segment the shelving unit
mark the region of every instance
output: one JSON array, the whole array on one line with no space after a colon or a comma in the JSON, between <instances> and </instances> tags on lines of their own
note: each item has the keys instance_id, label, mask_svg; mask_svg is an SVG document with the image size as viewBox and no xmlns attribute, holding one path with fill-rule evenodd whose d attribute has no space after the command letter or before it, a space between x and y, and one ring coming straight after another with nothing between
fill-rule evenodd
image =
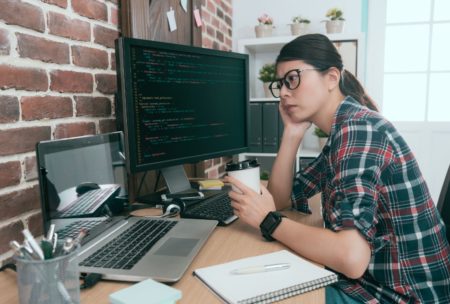
<instances>
[{"instance_id":1,"label":"shelving unit","mask_svg":"<svg viewBox=\"0 0 450 304\"><path fill-rule=\"evenodd\" d=\"M237 48L237 52L244 53L249 55L250 103L271 103L278 102L278 99L265 97L262 83L258 78L258 74L259 70L264 64L274 62L281 48L290 41L296 38L296 36L272 36L274 37L254 38L242 39L238 41ZM357 76L360 81L364 84L364 48L365 44L363 35L360 33L341 33L339 34L329 34L328 37L335 44L342 56L345 68ZM315 157L320 153L317 137L313 134L314 126L312 126L307 132L300 148L297 153L297 159L295 169L299 170L300 158ZM267 153L259 152L257 153L244 153L239 155L238 159L243 160L254 157L275 158L277 153Z\"/></svg>"}]
</instances>

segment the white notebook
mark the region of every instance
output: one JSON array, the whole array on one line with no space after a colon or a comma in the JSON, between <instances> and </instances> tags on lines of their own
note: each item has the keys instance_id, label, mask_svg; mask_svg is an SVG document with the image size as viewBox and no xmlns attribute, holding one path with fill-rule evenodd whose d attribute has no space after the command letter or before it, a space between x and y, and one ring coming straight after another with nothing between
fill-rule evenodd
<instances>
[{"instance_id":1,"label":"white notebook","mask_svg":"<svg viewBox=\"0 0 450 304\"><path fill-rule=\"evenodd\" d=\"M214 292L227 303L269 303L310 291L333 283L337 281L337 275L333 272L318 266L286 250L282 250L273 253L241 259L226 263L198 269L193 273ZM289 267L281 270L256 272L245 274L234 274L233 271L274 264L289 264Z\"/></svg>"}]
</instances>

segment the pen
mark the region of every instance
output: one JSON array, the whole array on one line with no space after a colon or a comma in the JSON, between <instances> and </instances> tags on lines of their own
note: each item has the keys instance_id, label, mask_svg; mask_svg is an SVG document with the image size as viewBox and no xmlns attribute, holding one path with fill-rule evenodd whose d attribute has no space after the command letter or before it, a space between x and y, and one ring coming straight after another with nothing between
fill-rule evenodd
<instances>
[{"instance_id":1,"label":"pen","mask_svg":"<svg viewBox=\"0 0 450 304\"><path fill-rule=\"evenodd\" d=\"M41 248L34 238L31 233L28 229L24 229L22 232L25 238L28 242L30 246L37 255L41 260L44 260L44 254Z\"/></svg>"},{"instance_id":2,"label":"pen","mask_svg":"<svg viewBox=\"0 0 450 304\"><path fill-rule=\"evenodd\" d=\"M55 224L51 224L48 231L46 239L51 242L53 238L55 229Z\"/></svg>"},{"instance_id":3,"label":"pen","mask_svg":"<svg viewBox=\"0 0 450 304\"><path fill-rule=\"evenodd\" d=\"M265 265L253 266L235 269L230 272L231 274L236 275L249 274L265 272L283 270L287 269L291 266L290 265L289 263L281 263L277 264L269 264Z\"/></svg>"}]
</instances>

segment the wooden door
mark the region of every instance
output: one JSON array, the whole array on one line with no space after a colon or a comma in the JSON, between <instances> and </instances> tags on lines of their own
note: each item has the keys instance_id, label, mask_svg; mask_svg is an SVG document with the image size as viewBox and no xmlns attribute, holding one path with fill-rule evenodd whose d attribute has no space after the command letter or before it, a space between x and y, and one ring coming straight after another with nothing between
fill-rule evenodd
<instances>
[{"instance_id":1,"label":"wooden door","mask_svg":"<svg viewBox=\"0 0 450 304\"><path fill-rule=\"evenodd\" d=\"M193 14L193 9L197 7L200 11L202 0L187 0L187 12L184 11L180 4L180 0L121 0L121 20L122 36L145 39L189 45L201 46L201 27L196 26ZM176 31L170 31L166 14L171 8L174 10L177 27Z\"/></svg>"}]
</instances>

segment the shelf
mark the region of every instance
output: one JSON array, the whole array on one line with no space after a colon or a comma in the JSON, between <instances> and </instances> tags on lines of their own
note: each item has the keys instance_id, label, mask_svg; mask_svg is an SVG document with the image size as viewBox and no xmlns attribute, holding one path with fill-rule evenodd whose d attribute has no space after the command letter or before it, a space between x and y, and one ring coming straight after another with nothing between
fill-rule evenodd
<instances>
[{"instance_id":1,"label":"shelf","mask_svg":"<svg viewBox=\"0 0 450 304\"><path fill-rule=\"evenodd\" d=\"M245 50L252 52L271 52L275 50L278 50L288 42L298 37L290 35L291 36L275 36L259 38L252 38L240 39L238 42L238 48L239 52L245 52ZM328 34L327 37L332 41L338 41L357 40L361 38L361 33L340 33L336 34Z\"/></svg>"},{"instance_id":2,"label":"shelf","mask_svg":"<svg viewBox=\"0 0 450 304\"><path fill-rule=\"evenodd\" d=\"M258 97L252 97L251 99L250 97L250 102L277 102L278 104L279 100L278 98L274 98Z\"/></svg>"}]
</instances>

